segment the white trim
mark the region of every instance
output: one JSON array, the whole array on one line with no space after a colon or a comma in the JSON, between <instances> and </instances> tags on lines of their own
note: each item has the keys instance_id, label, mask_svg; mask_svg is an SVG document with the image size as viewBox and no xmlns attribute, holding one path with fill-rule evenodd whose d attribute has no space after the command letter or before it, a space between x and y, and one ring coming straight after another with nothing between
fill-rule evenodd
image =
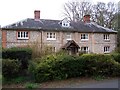
<instances>
[{"instance_id":1,"label":"white trim","mask_svg":"<svg viewBox=\"0 0 120 90\"><path fill-rule=\"evenodd\" d=\"M110 53L110 46L104 46L104 53Z\"/></svg>"},{"instance_id":2,"label":"white trim","mask_svg":"<svg viewBox=\"0 0 120 90\"><path fill-rule=\"evenodd\" d=\"M83 33L82 33L80 38L82 42L83 41L88 41L89 39L89 34ZM86 35L87 35L87 38L83 39L82 40L82 35ZM85 37L86 37L86 36L85 36Z\"/></svg>"},{"instance_id":3,"label":"white trim","mask_svg":"<svg viewBox=\"0 0 120 90\"><path fill-rule=\"evenodd\" d=\"M22 39L20 40L25 39L25 40L29 39L29 35L27 34L30 34L26 31L18 31L17 34L17 39Z\"/></svg>"},{"instance_id":4,"label":"white trim","mask_svg":"<svg viewBox=\"0 0 120 90\"><path fill-rule=\"evenodd\" d=\"M56 33L54 32L47 32L47 40L56 40Z\"/></svg>"},{"instance_id":5,"label":"white trim","mask_svg":"<svg viewBox=\"0 0 120 90\"><path fill-rule=\"evenodd\" d=\"M28 37L17 37L17 39L26 39L26 40L30 38Z\"/></svg>"},{"instance_id":6,"label":"white trim","mask_svg":"<svg viewBox=\"0 0 120 90\"><path fill-rule=\"evenodd\" d=\"M56 40L56 38L47 38L47 40Z\"/></svg>"}]
</instances>

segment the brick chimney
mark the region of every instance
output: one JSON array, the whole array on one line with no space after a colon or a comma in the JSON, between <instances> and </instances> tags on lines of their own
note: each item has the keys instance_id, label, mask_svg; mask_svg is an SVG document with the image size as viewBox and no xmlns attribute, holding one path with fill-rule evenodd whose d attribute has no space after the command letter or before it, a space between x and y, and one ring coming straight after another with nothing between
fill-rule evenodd
<instances>
[{"instance_id":1,"label":"brick chimney","mask_svg":"<svg viewBox=\"0 0 120 90\"><path fill-rule=\"evenodd\" d=\"M90 15L84 15L83 19L84 23L90 23Z\"/></svg>"},{"instance_id":2,"label":"brick chimney","mask_svg":"<svg viewBox=\"0 0 120 90\"><path fill-rule=\"evenodd\" d=\"M34 19L36 20L40 20L40 10L35 10L34 13Z\"/></svg>"}]
</instances>

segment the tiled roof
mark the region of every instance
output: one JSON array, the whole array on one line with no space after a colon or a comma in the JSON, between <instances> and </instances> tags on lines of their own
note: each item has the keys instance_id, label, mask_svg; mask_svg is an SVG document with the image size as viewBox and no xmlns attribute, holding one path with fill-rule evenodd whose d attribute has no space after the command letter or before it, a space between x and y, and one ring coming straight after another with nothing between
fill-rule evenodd
<instances>
[{"instance_id":1,"label":"tiled roof","mask_svg":"<svg viewBox=\"0 0 120 90\"><path fill-rule=\"evenodd\" d=\"M73 40L69 40L62 48L62 49L75 48L80 48L78 44Z\"/></svg>"},{"instance_id":2,"label":"tiled roof","mask_svg":"<svg viewBox=\"0 0 120 90\"><path fill-rule=\"evenodd\" d=\"M57 20L41 19L37 20L28 18L26 19L13 24L9 25L6 26L1 29L10 29L8 30L13 29L29 29L27 30L32 29L43 30L47 30L62 31L71 31L84 32L82 33L87 32L92 32L107 33L117 33L117 32L111 29L105 28L96 24L92 22L88 23L78 22L70 22L70 27L62 27L62 20Z\"/></svg>"}]
</instances>

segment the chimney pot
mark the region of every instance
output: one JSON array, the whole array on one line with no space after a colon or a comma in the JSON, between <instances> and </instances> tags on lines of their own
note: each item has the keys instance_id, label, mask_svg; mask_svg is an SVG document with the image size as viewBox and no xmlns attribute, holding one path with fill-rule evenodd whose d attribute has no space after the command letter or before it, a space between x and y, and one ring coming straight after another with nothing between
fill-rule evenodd
<instances>
[{"instance_id":1,"label":"chimney pot","mask_svg":"<svg viewBox=\"0 0 120 90\"><path fill-rule=\"evenodd\" d=\"M85 22L83 23L90 23L90 15L84 15L83 21Z\"/></svg>"},{"instance_id":2,"label":"chimney pot","mask_svg":"<svg viewBox=\"0 0 120 90\"><path fill-rule=\"evenodd\" d=\"M40 10L35 10L34 13L34 18L35 20L39 20L40 18Z\"/></svg>"}]
</instances>

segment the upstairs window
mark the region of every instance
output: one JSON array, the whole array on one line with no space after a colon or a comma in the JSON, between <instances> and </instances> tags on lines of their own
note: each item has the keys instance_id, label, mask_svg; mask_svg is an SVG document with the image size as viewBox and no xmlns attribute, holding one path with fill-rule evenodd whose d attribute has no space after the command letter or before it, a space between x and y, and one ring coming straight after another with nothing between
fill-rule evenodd
<instances>
[{"instance_id":1,"label":"upstairs window","mask_svg":"<svg viewBox=\"0 0 120 90\"><path fill-rule=\"evenodd\" d=\"M70 27L70 21L66 18L62 20L62 27Z\"/></svg>"},{"instance_id":2,"label":"upstairs window","mask_svg":"<svg viewBox=\"0 0 120 90\"><path fill-rule=\"evenodd\" d=\"M109 35L110 34L104 34L104 40L110 40Z\"/></svg>"},{"instance_id":3,"label":"upstairs window","mask_svg":"<svg viewBox=\"0 0 120 90\"><path fill-rule=\"evenodd\" d=\"M72 40L71 33L66 33L66 40Z\"/></svg>"},{"instance_id":4,"label":"upstairs window","mask_svg":"<svg viewBox=\"0 0 120 90\"><path fill-rule=\"evenodd\" d=\"M18 31L17 34L17 39L29 39L29 36L28 33L29 35L28 31Z\"/></svg>"},{"instance_id":5,"label":"upstairs window","mask_svg":"<svg viewBox=\"0 0 120 90\"><path fill-rule=\"evenodd\" d=\"M88 34L81 34L81 40L88 40Z\"/></svg>"},{"instance_id":6,"label":"upstairs window","mask_svg":"<svg viewBox=\"0 0 120 90\"><path fill-rule=\"evenodd\" d=\"M104 53L110 53L110 46L105 46L104 49Z\"/></svg>"},{"instance_id":7,"label":"upstairs window","mask_svg":"<svg viewBox=\"0 0 120 90\"><path fill-rule=\"evenodd\" d=\"M48 32L47 35L47 40L56 40L56 33L50 32Z\"/></svg>"}]
</instances>

